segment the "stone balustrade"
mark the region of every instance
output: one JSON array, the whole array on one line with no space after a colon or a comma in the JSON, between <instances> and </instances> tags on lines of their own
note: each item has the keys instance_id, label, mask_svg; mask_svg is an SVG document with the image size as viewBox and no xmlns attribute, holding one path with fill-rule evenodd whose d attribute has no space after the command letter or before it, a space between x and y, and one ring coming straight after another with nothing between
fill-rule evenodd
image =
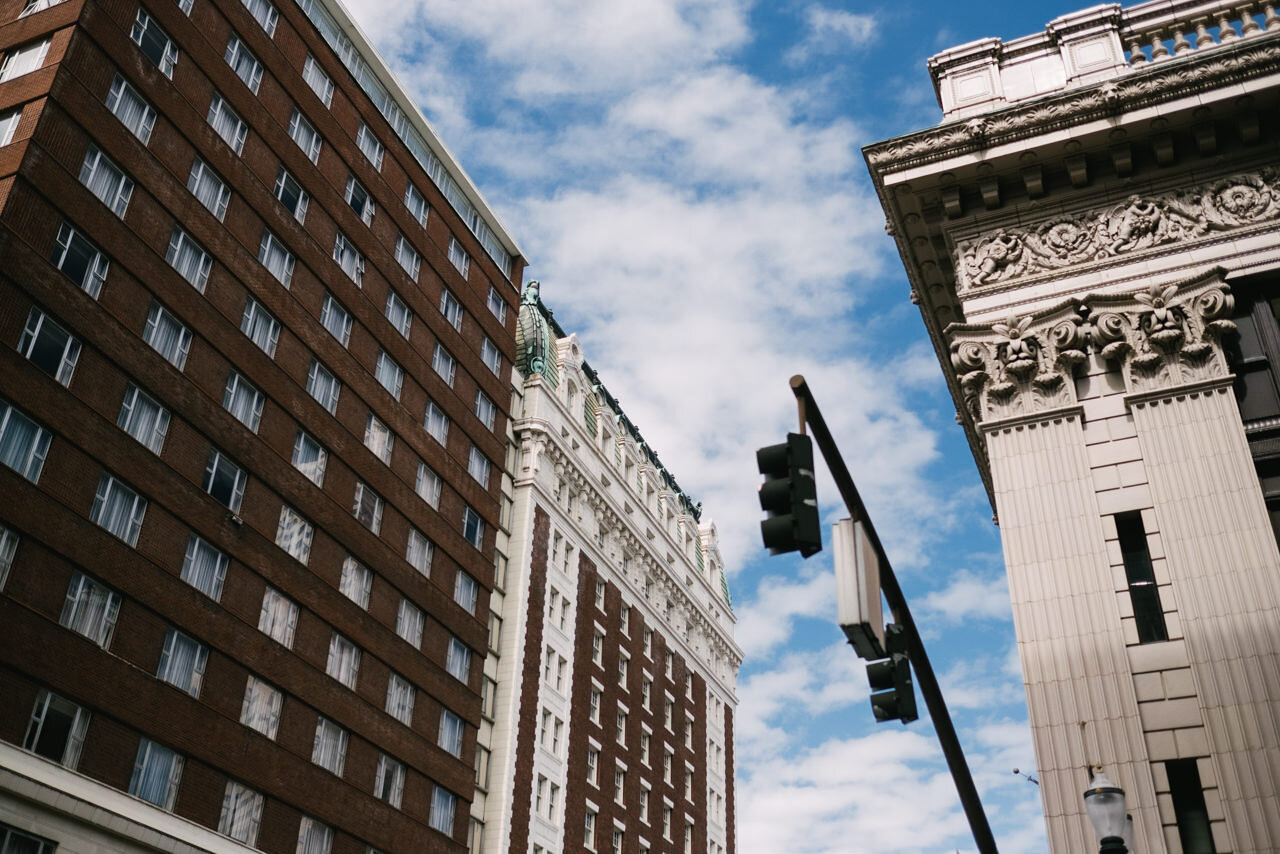
<instances>
[{"instance_id":1,"label":"stone balustrade","mask_svg":"<svg viewBox=\"0 0 1280 854\"><path fill-rule=\"evenodd\" d=\"M1100 5L1059 17L1048 24L1044 32L1008 41L990 37L953 48L929 58L928 64L945 122L988 112L1007 105L1124 75L1159 63L1280 31L1276 0L1208 0L1153 0L1126 9L1117 4Z\"/></svg>"}]
</instances>

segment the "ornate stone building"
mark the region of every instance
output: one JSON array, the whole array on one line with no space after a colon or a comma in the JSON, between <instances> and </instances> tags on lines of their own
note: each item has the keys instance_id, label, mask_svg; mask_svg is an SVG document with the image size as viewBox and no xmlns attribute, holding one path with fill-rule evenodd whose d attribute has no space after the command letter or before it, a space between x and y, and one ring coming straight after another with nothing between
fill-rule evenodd
<instances>
[{"instance_id":1,"label":"ornate stone building","mask_svg":"<svg viewBox=\"0 0 1280 854\"><path fill-rule=\"evenodd\" d=\"M1099 6L1054 20L1044 32L1007 42L988 38L944 52L928 63L945 115L940 126L869 146L864 152L893 234L1000 524L1052 852L1086 852L1097 846L1081 805L1090 765L1099 764L1126 790L1138 853L1280 851L1280 558L1272 525L1280 515L1280 324L1280 20L1271 4L1174 2Z\"/></svg>"},{"instance_id":2,"label":"ornate stone building","mask_svg":"<svg viewBox=\"0 0 1280 854\"><path fill-rule=\"evenodd\" d=\"M553 854L588 851L612 854L726 854L734 853L733 715L740 651L733 639L734 620L715 528L677 484L585 360L576 335L566 335L540 301L537 282L526 287L518 319L516 368L522 379L514 390L511 450L504 492L511 495L509 537L498 545L510 557L490 603L498 623L491 631L475 812L486 830L481 850L487 854Z\"/></svg>"}]
</instances>

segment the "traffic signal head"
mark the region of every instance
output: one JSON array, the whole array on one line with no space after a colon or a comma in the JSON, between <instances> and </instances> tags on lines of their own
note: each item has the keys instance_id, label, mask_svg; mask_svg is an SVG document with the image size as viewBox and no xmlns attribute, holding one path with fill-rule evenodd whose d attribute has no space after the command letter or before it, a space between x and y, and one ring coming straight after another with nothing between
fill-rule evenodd
<instances>
[{"instance_id":1,"label":"traffic signal head","mask_svg":"<svg viewBox=\"0 0 1280 854\"><path fill-rule=\"evenodd\" d=\"M872 692L870 701L877 722L899 719L904 724L918 719L916 702L909 661L905 646L905 638L902 628L897 625L887 626L886 645L890 651L889 658L867 664L868 678Z\"/></svg>"},{"instance_id":2,"label":"traffic signal head","mask_svg":"<svg viewBox=\"0 0 1280 854\"><path fill-rule=\"evenodd\" d=\"M788 433L786 442L757 450L758 469L766 478L759 490L760 505L769 515L761 524L763 542L773 555L798 550L806 558L822 549L814 472L812 442L807 435Z\"/></svg>"}]
</instances>

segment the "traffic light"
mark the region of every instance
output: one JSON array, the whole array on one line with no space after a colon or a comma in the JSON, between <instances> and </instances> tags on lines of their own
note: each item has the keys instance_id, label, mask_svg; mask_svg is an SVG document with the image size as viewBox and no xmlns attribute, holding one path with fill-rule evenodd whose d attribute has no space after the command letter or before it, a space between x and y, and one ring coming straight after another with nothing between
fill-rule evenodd
<instances>
[{"instance_id":1,"label":"traffic light","mask_svg":"<svg viewBox=\"0 0 1280 854\"><path fill-rule=\"evenodd\" d=\"M870 702L877 722L899 720L904 724L916 720L918 716L904 629L900 625L892 624L886 627L885 645L890 654L889 658L869 663L866 668L872 692Z\"/></svg>"},{"instance_id":2,"label":"traffic light","mask_svg":"<svg viewBox=\"0 0 1280 854\"><path fill-rule=\"evenodd\" d=\"M764 545L773 555L799 550L805 558L822 550L821 530L816 495L812 442L807 435L787 433L787 442L762 448L757 451L758 470L766 477L758 491L761 509L768 511L768 517L760 524Z\"/></svg>"}]
</instances>

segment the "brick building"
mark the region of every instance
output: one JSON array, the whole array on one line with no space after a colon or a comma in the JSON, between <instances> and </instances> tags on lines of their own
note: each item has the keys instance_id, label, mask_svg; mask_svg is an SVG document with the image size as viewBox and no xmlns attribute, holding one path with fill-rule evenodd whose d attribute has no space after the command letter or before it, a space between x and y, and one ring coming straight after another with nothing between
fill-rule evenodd
<instances>
[{"instance_id":1,"label":"brick building","mask_svg":"<svg viewBox=\"0 0 1280 854\"><path fill-rule=\"evenodd\" d=\"M507 484L513 499L509 540L503 535L510 562L494 594L490 657L485 668L486 692L479 785L473 814L485 821L484 854L546 854L591 851L609 854L730 854L734 852L733 718L740 651L733 639L734 620L715 528L678 485L585 360L576 335L566 335L540 301L538 283L529 283L520 308L516 364L519 374L512 409L513 452Z\"/></svg>"},{"instance_id":2,"label":"brick building","mask_svg":"<svg viewBox=\"0 0 1280 854\"><path fill-rule=\"evenodd\" d=\"M1051 853L1095 850L1081 797L1098 765L1125 790L1134 850L1147 854L1260 854L1280 850L1280 388L1280 21L1273 4L1158 0L1123 8L1113 3L1064 14L1040 32L1009 41L987 38L940 53L929 64L945 117L941 125L867 147L865 154L918 304L999 520Z\"/></svg>"},{"instance_id":3,"label":"brick building","mask_svg":"<svg viewBox=\"0 0 1280 854\"><path fill-rule=\"evenodd\" d=\"M375 52L332 0L0 0L0 851L263 851L277 853L462 852L482 835L469 823L497 536L522 261L518 249Z\"/></svg>"}]
</instances>

